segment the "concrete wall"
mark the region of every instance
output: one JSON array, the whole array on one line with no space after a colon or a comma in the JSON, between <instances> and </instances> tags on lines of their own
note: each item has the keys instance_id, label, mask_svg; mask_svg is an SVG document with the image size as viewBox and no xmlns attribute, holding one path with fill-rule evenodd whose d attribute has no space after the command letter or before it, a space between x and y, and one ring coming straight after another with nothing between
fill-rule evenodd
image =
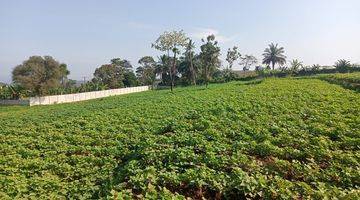
<instances>
[{"instance_id":1,"label":"concrete wall","mask_svg":"<svg viewBox=\"0 0 360 200\"><path fill-rule=\"evenodd\" d=\"M71 94L59 95L50 96L36 97L32 97L28 100L0 100L0 105L28 105L32 106L37 105L46 105L63 103L67 103L87 100L106 97L110 96L119 95L138 92L150 90L150 86L140 86L138 87L121 88L117 89L107 90L88 92Z\"/></svg>"}]
</instances>

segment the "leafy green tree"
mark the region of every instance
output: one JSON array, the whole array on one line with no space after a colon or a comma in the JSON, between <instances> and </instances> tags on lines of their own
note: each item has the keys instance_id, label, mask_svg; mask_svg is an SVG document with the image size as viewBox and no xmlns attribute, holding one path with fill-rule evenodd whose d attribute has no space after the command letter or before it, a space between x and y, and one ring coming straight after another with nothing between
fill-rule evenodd
<instances>
[{"instance_id":1,"label":"leafy green tree","mask_svg":"<svg viewBox=\"0 0 360 200\"><path fill-rule=\"evenodd\" d=\"M232 49L230 48L228 49L227 54L226 61L228 62L228 66L231 71L233 65L235 61L239 59L241 57L241 53L238 51L238 47L236 46L235 45Z\"/></svg>"},{"instance_id":2,"label":"leafy green tree","mask_svg":"<svg viewBox=\"0 0 360 200\"><path fill-rule=\"evenodd\" d=\"M321 67L319 64L315 64L311 66L311 69L314 71L318 71L322 68Z\"/></svg>"},{"instance_id":3,"label":"leafy green tree","mask_svg":"<svg viewBox=\"0 0 360 200\"><path fill-rule=\"evenodd\" d=\"M200 55L203 65L203 73L205 81L206 89L208 86L208 84L210 76L215 70L219 68L220 64L220 58L219 60L220 52L220 47L218 47L218 43L215 39L215 35L209 35L206 40L202 39L203 45L202 44L200 48L201 50Z\"/></svg>"},{"instance_id":4,"label":"leafy green tree","mask_svg":"<svg viewBox=\"0 0 360 200\"><path fill-rule=\"evenodd\" d=\"M133 71L133 67L129 61L125 59L117 58L115 58L111 60L111 64L114 65L123 69L124 73L123 85L126 87L131 87L136 86L138 85L136 76L134 72Z\"/></svg>"},{"instance_id":5,"label":"leafy green tree","mask_svg":"<svg viewBox=\"0 0 360 200\"><path fill-rule=\"evenodd\" d=\"M138 81L136 76L134 72L131 70L129 70L124 73L124 78L123 83L125 87L133 87L138 85Z\"/></svg>"},{"instance_id":6,"label":"leafy green tree","mask_svg":"<svg viewBox=\"0 0 360 200\"><path fill-rule=\"evenodd\" d=\"M239 59L241 59L241 60L239 64L239 65L243 66L243 71L246 71L250 69L250 67L254 65L258 62L256 57L252 55L245 55Z\"/></svg>"},{"instance_id":7,"label":"leafy green tree","mask_svg":"<svg viewBox=\"0 0 360 200\"><path fill-rule=\"evenodd\" d=\"M138 84L134 83L133 77L135 76L132 70L133 69L131 64L128 60L119 58L113 58L115 59L111 59L110 64L105 64L95 70L94 75L93 83L96 85L88 87L97 87L97 85L106 85L109 89L120 88L126 86L135 86ZM87 88L86 86L85 89Z\"/></svg>"},{"instance_id":8,"label":"leafy green tree","mask_svg":"<svg viewBox=\"0 0 360 200\"><path fill-rule=\"evenodd\" d=\"M67 77L70 73L71 72L67 69L67 65L65 64L60 64L61 81L61 83L62 87L66 87Z\"/></svg>"},{"instance_id":9,"label":"leafy green tree","mask_svg":"<svg viewBox=\"0 0 360 200\"><path fill-rule=\"evenodd\" d=\"M168 81L170 77L169 76L169 69L168 64L170 59L171 58L164 54L159 57L158 58L158 62L156 64L155 71L156 75L160 75L159 76L162 84L168 85L166 84L171 84L170 81Z\"/></svg>"},{"instance_id":10,"label":"leafy green tree","mask_svg":"<svg viewBox=\"0 0 360 200\"><path fill-rule=\"evenodd\" d=\"M136 74L139 80L142 85L153 85L156 79L156 63L154 59L150 56L144 56L137 62L141 65L136 69Z\"/></svg>"},{"instance_id":11,"label":"leafy green tree","mask_svg":"<svg viewBox=\"0 0 360 200\"><path fill-rule=\"evenodd\" d=\"M124 69L121 67L117 66L113 64L104 64L95 70L94 75L94 80L93 82L97 83L101 83L106 85L111 89L120 88L124 86L123 79L124 81Z\"/></svg>"},{"instance_id":12,"label":"leafy green tree","mask_svg":"<svg viewBox=\"0 0 360 200\"><path fill-rule=\"evenodd\" d=\"M67 74L67 69L65 74L64 67L60 63L50 56L43 56L45 57L37 56L31 56L28 60L24 61L21 65L16 66L12 72L12 76L13 82L23 88L32 92L36 95L41 95L48 94L50 89L59 87L61 84L61 79L66 78Z\"/></svg>"},{"instance_id":13,"label":"leafy green tree","mask_svg":"<svg viewBox=\"0 0 360 200\"><path fill-rule=\"evenodd\" d=\"M196 64L195 57L194 57L192 62L193 68L190 68L190 62L185 53L185 55L179 58L177 67L178 73L178 77L177 77L182 85L196 85L196 80L194 76L193 75L198 73L197 70L198 66ZM194 56L196 56L195 54Z\"/></svg>"},{"instance_id":14,"label":"leafy green tree","mask_svg":"<svg viewBox=\"0 0 360 200\"><path fill-rule=\"evenodd\" d=\"M132 70L132 66L130 62L131 61L129 61L125 59L117 58L115 58L111 60L110 63L115 66L122 68L124 71L128 70Z\"/></svg>"},{"instance_id":15,"label":"leafy green tree","mask_svg":"<svg viewBox=\"0 0 360 200\"><path fill-rule=\"evenodd\" d=\"M272 67L272 70L274 70L276 64L280 65L280 66L285 64L286 62L286 56L284 55L284 51L285 52L283 47L278 47L278 44L274 45L275 44L271 43L268 48L265 49L263 55L264 56L263 60L263 64L266 64L268 67L271 63Z\"/></svg>"},{"instance_id":16,"label":"leafy green tree","mask_svg":"<svg viewBox=\"0 0 360 200\"><path fill-rule=\"evenodd\" d=\"M173 90L175 77L176 73L176 65L177 55L180 54L181 47L185 47L188 39L183 31L181 30L182 31L177 31L165 32L161 35L159 37L152 45L152 47L158 50L167 52L168 57L170 57L170 50L173 54L172 58L172 64L170 67L170 62L168 63L171 82L171 91Z\"/></svg>"},{"instance_id":17,"label":"leafy green tree","mask_svg":"<svg viewBox=\"0 0 360 200\"><path fill-rule=\"evenodd\" d=\"M238 51L238 47L236 46L235 45L232 49L230 48L228 49L227 54L226 61L228 62L228 66L227 68L223 70L223 75L226 81L232 80L234 75L232 71L233 63L241 57L241 53Z\"/></svg>"},{"instance_id":18,"label":"leafy green tree","mask_svg":"<svg viewBox=\"0 0 360 200\"><path fill-rule=\"evenodd\" d=\"M336 70L340 72L347 72L352 66L350 62L351 61L344 60L346 59L341 59L337 61L334 66L335 66Z\"/></svg>"},{"instance_id":19,"label":"leafy green tree","mask_svg":"<svg viewBox=\"0 0 360 200\"><path fill-rule=\"evenodd\" d=\"M9 85L1 85L0 88L0 99L18 99L27 97L31 95L30 91L26 90L21 86L17 84L11 84Z\"/></svg>"},{"instance_id":20,"label":"leafy green tree","mask_svg":"<svg viewBox=\"0 0 360 200\"><path fill-rule=\"evenodd\" d=\"M290 71L293 73L297 72L304 66L302 62L296 59L293 59L290 63Z\"/></svg>"}]
</instances>

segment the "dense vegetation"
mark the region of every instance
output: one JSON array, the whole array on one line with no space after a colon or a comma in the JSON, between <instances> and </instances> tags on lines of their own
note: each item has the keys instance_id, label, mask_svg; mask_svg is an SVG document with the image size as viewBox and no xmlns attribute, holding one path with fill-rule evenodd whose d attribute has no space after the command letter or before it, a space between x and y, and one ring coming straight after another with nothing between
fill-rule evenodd
<instances>
[{"instance_id":1,"label":"dense vegetation","mask_svg":"<svg viewBox=\"0 0 360 200\"><path fill-rule=\"evenodd\" d=\"M167 90L153 91L70 104L34 107L0 107L0 159L0 199L27 198L116 198L126 197L151 199L176 197L180 199L191 197L196 199L207 198L222 198L239 199L243 198L290 199L325 199L345 197L349 199L359 199L360 191L360 93L317 79L272 78L250 82L232 82L224 84L211 84L208 89L200 87L176 88L173 93Z\"/></svg>"},{"instance_id":2,"label":"dense vegetation","mask_svg":"<svg viewBox=\"0 0 360 200\"><path fill-rule=\"evenodd\" d=\"M172 91L174 86L184 86L202 84L207 85L211 82L227 82L235 80L274 76L280 77L291 76L299 76L329 73L344 73L360 71L360 64L353 64L346 60L341 59L336 62L333 67L321 66L317 64L311 66L307 66L297 59L287 62L284 48L277 44L272 43L264 50L262 62L263 66L259 65L257 58L250 54L242 54L237 46L228 49L226 56L226 64L223 65L220 58L221 50L214 35L210 35L202 39L202 44L198 46L200 52L196 53L196 43L181 30L179 31L166 31L159 36L152 45L152 48L159 50L162 54L156 59L150 56L144 56L139 59L137 67L133 66L128 60L120 58L112 58L109 63L103 64L96 69L91 80L86 81L85 78L81 85L76 85L77 81L67 78L70 73L67 65L56 60L50 56L32 56L21 64L15 67L12 72L12 84L4 87L0 86L0 99L16 99L37 96L66 94L136 86L143 85L162 86L169 86ZM242 76L234 72L232 67L236 64L242 67L243 71ZM247 77L243 77L250 68L254 68L255 76L251 75Z\"/></svg>"},{"instance_id":3,"label":"dense vegetation","mask_svg":"<svg viewBox=\"0 0 360 200\"><path fill-rule=\"evenodd\" d=\"M325 80L331 83L337 84L349 89L352 89L357 91L360 92L360 72L356 73L352 73L338 74L331 74L319 75L318 78L322 79L320 80Z\"/></svg>"}]
</instances>

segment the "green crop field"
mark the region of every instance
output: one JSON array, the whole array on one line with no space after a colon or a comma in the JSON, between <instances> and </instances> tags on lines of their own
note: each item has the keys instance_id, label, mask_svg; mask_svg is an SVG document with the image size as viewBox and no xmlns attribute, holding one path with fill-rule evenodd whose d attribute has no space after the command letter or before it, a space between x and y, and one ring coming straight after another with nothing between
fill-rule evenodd
<instances>
[{"instance_id":1,"label":"green crop field","mask_svg":"<svg viewBox=\"0 0 360 200\"><path fill-rule=\"evenodd\" d=\"M317 75L318 78L322 80L328 81L328 82L341 85L346 88L355 90L359 92L360 92L360 72L355 72L357 73L341 73L333 74Z\"/></svg>"},{"instance_id":2,"label":"green crop field","mask_svg":"<svg viewBox=\"0 0 360 200\"><path fill-rule=\"evenodd\" d=\"M150 199L183 199L187 197L214 199L334 199L338 198L351 199L360 199L360 93L317 79L273 79L250 82L233 82L225 84L214 84L205 89L201 86L175 89L174 94L167 90L145 92L77 103L48 106L26 107L0 107L0 199L28 198L39 199L83 199L98 198L121 199L141 198Z\"/></svg>"}]
</instances>

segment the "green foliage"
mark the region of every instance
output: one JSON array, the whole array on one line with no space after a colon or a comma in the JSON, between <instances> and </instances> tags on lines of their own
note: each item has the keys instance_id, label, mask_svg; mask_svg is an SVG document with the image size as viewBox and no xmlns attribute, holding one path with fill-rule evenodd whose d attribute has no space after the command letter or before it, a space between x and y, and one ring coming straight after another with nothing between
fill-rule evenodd
<instances>
[{"instance_id":1,"label":"green foliage","mask_svg":"<svg viewBox=\"0 0 360 200\"><path fill-rule=\"evenodd\" d=\"M239 64L241 66L243 66L243 71L247 71L249 70L251 66L255 65L257 62L257 58L255 56L251 55L243 55L245 56L241 57L241 60Z\"/></svg>"},{"instance_id":2,"label":"green foliage","mask_svg":"<svg viewBox=\"0 0 360 200\"><path fill-rule=\"evenodd\" d=\"M192 85L196 85L196 81L197 71L198 71L196 65L194 65L194 60L195 54L194 50L195 48L195 44L190 38L186 46L185 53L184 51L185 58L183 63L184 63L186 67L184 71L187 71L189 72L186 74L189 74L187 78L191 83ZM186 68L189 69L187 70L186 69Z\"/></svg>"},{"instance_id":3,"label":"green foliage","mask_svg":"<svg viewBox=\"0 0 360 200\"><path fill-rule=\"evenodd\" d=\"M0 86L0 99L17 99L26 97L32 95L32 94L29 90L25 90L24 88L19 85L15 84L10 84L12 85L6 85Z\"/></svg>"},{"instance_id":4,"label":"green foliage","mask_svg":"<svg viewBox=\"0 0 360 200\"><path fill-rule=\"evenodd\" d=\"M156 63L154 59L150 56L144 56L137 62L141 65L136 69L136 74L140 83L143 85L153 85L155 81L156 77Z\"/></svg>"},{"instance_id":5,"label":"green foliage","mask_svg":"<svg viewBox=\"0 0 360 200\"><path fill-rule=\"evenodd\" d=\"M93 199L102 198L125 199L141 198L150 199L218 198L227 199L325 199L336 198L359 199L360 163L359 145L360 129L360 94L317 79L285 79L266 79L261 82L232 82L225 84L212 84L207 91L198 87L176 88L173 93L166 90L151 91L70 104L32 107L0 107L0 150L0 199L26 198L41 199Z\"/></svg>"},{"instance_id":6,"label":"green foliage","mask_svg":"<svg viewBox=\"0 0 360 200\"><path fill-rule=\"evenodd\" d=\"M285 52L283 47L278 47L278 44L274 45L276 44L271 43L268 48L265 49L263 55L264 56L263 60L263 64L266 64L268 67L271 63L272 67L272 71L273 70L275 69L275 65L278 64L281 66L285 64L286 62L286 56L284 55L284 51Z\"/></svg>"},{"instance_id":7,"label":"green foliage","mask_svg":"<svg viewBox=\"0 0 360 200\"><path fill-rule=\"evenodd\" d=\"M111 88L111 89L124 87L125 85L129 85L133 84L132 75L132 66L129 61L120 59L121 58L116 58L112 59L110 64L105 64L95 70L94 74L94 78L92 82L101 84L105 85L109 88ZM131 79L126 79L126 78L130 78Z\"/></svg>"},{"instance_id":8,"label":"green foliage","mask_svg":"<svg viewBox=\"0 0 360 200\"><path fill-rule=\"evenodd\" d=\"M173 54L172 59L168 59L167 60L167 64L169 71L170 82L171 90L172 92L175 82L177 70L176 69L177 54L181 54L180 53L181 48L186 47L188 44L188 39L186 35L182 30L179 31L174 31L168 32L166 31L158 37L158 39L152 45L152 47L158 50L165 52L167 52L167 56L170 58L170 54L169 56L170 50Z\"/></svg>"},{"instance_id":9,"label":"green foliage","mask_svg":"<svg viewBox=\"0 0 360 200\"><path fill-rule=\"evenodd\" d=\"M214 35L210 35L205 39L207 40L202 39L203 45L202 44L200 48L201 50L200 55L199 55L202 61L203 67L202 65L203 71L203 76L205 80L206 88L208 85L209 79L211 78L213 74L220 66L220 58L219 60L220 52L220 47L219 47Z\"/></svg>"},{"instance_id":10,"label":"green foliage","mask_svg":"<svg viewBox=\"0 0 360 200\"><path fill-rule=\"evenodd\" d=\"M230 48L228 49L227 54L226 60L228 63L228 68L232 69L233 63L241 57L241 53L238 51L238 47L236 46L235 45L232 49Z\"/></svg>"},{"instance_id":11,"label":"green foliage","mask_svg":"<svg viewBox=\"0 0 360 200\"><path fill-rule=\"evenodd\" d=\"M124 78L123 83L125 87L134 87L139 85L138 82L138 80L134 72L130 70L129 70L124 73Z\"/></svg>"},{"instance_id":12,"label":"green foliage","mask_svg":"<svg viewBox=\"0 0 360 200\"><path fill-rule=\"evenodd\" d=\"M322 80L328 81L328 82L340 85L346 88L355 90L359 92L360 92L360 72L355 72L357 73L349 73L339 74L341 73L333 74L319 75L318 78Z\"/></svg>"},{"instance_id":13,"label":"green foliage","mask_svg":"<svg viewBox=\"0 0 360 200\"><path fill-rule=\"evenodd\" d=\"M291 74L296 73L302 68L303 68L303 63L297 59L295 59L291 61L290 64L290 69L289 69Z\"/></svg>"},{"instance_id":14,"label":"green foliage","mask_svg":"<svg viewBox=\"0 0 360 200\"><path fill-rule=\"evenodd\" d=\"M343 60L345 59L341 59L337 61L334 66L335 66L336 69L340 72L347 72L352 66L350 62L351 61Z\"/></svg>"},{"instance_id":15,"label":"green foliage","mask_svg":"<svg viewBox=\"0 0 360 200\"><path fill-rule=\"evenodd\" d=\"M105 84L111 89L120 88L124 86L123 82L124 78L124 70L120 67L116 66L112 64L105 64L95 70L94 75L94 82L97 82Z\"/></svg>"},{"instance_id":16,"label":"green foliage","mask_svg":"<svg viewBox=\"0 0 360 200\"><path fill-rule=\"evenodd\" d=\"M50 56L43 56L45 57L37 56L31 56L28 60L24 61L21 65L16 66L12 72L12 78L14 83L31 92L37 95L41 95L48 94L50 90L59 87L61 83L63 83L69 73L66 64L61 64Z\"/></svg>"}]
</instances>

